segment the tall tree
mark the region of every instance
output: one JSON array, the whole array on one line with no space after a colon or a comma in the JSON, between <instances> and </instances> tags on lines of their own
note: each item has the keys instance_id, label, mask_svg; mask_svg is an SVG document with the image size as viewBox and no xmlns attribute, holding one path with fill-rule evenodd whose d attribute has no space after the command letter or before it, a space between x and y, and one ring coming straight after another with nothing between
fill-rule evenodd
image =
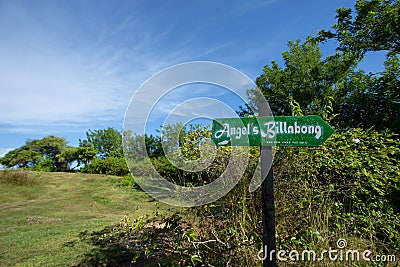
<instances>
[{"instance_id":1,"label":"tall tree","mask_svg":"<svg viewBox=\"0 0 400 267\"><path fill-rule=\"evenodd\" d=\"M395 0L357 0L354 9L342 8L337 9L336 22L329 31L321 30L316 39L322 41L333 39L338 41L338 50L346 54L350 54L362 60L365 54L378 51L387 51L383 72L372 74L361 71L351 72L344 82L338 97L336 109L339 114L335 121L342 128L349 128L360 127L382 129L388 128L395 132L400 132L400 122L396 115L400 107L400 69L399 65L400 39L400 25L399 21L400 7L400 2Z\"/></svg>"},{"instance_id":2,"label":"tall tree","mask_svg":"<svg viewBox=\"0 0 400 267\"><path fill-rule=\"evenodd\" d=\"M343 88L347 89L343 93L336 109L339 114L335 119L336 124L343 128L349 128L360 127L367 128L374 127L377 129L389 129L397 133L400 133L400 119L398 115L398 110L400 110L400 58L395 56L390 56L384 63L385 69L383 72L375 74L368 74L361 70L351 73L343 84Z\"/></svg>"},{"instance_id":3,"label":"tall tree","mask_svg":"<svg viewBox=\"0 0 400 267\"><path fill-rule=\"evenodd\" d=\"M316 38L309 37L304 43L297 42L289 42L289 51L282 53L285 64L284 69L273 61L270 66L265 66L263 74L257 78L257 84L267 98L273 113L277 115L306 114L319 114L325 119L332 119L332 123L341 129L360 127L382 129L389 129L395 132L400 132L400 122L396 115L400 107L400 82L399 55L400 33L398 20L399 14L399 2L388 0L357 0L353 17L353 11L348 8L337 8L337 23L332 26L332 31L321 30ZM363 60L365 53L375 51L387 51L386 61L383 63L385 68L384 72L372 74L356 69L357 64ZM323 58L319 46L328 39L336 39L338 43L337 53Z\"/></svg>"},{"instance_id":4,"label":"tall tree","mask_svg":"<svg viewBox=\"0 0 400 267\"><path fill-rule=\"evenodd\" d=\"M372 51L388 51L389 56L400 53L400 25L399 21L400 7L400 2L396 0L356 0L354 13L351 8L338 8L336 17L337 21L332 27L332 30L321 30L318 37L320 41L331 39L336 39L339 43L339 50L355 54L361 57L367 52Z\"/></svg>"},{"instance_id":5,"label":"tall tree","mask_svg":"<svg viewBox=\"0 0 400 267\"><path fill-rule=\"evenodd\" d=\"M80 144L78 148L77 149L77 158L78 166L83 165L81 164L87 165L95 158L98 153L98 150L90 143L83 143L85 144Z\"/></svg>"},{"instance_id":6,"label":"tall tree","mask_svg":"<svg viewBox=\"0 0 400 267\"><path fill-rule=\"evenodd\" d=\"M291 115L292 111L293 105L297 105L302 109L305 114L317 114L322 115L325 111L325 106L336 96L337 88L355 65L357 64L357 59L350 55L338 52L333 55L323 58L319 44L315 39L309 37L303 44L298 41L289 41L289 49L282 54L286 66L282 68L274 61L271 62L271 66L265 66L263 74L257 78L256 83L265 96L269 104L274 115Z\"/></svg>"},{"instance_id":7,"label":"tall tree","mask_svg":"<svg viewBox=\"0 0 400 267\"><path fill-rule=\"evenodd\" d=\"M63 164L63 170L65 170L65 171L73 169L72 164L78 160L78 149L77 147L67 146L58 154L56 155L57 161L61 164Z\"/></svg>"},{"instance_id":8,"label":"tall tree","mask_svg":"<svg viewBox=\"0 0 400 267\"><path fill-rule=\"evenodd\" d=\"M113 128L109 127L106 129L94 130L90 130L86 132L86 140L80 140L80 146L84 146L87 144L91 144L98 152L98 156L101 158L114 157L118 158L122 158L123 156L122 140L122 136L120 132Z\"/></svg>"}]
</instances>

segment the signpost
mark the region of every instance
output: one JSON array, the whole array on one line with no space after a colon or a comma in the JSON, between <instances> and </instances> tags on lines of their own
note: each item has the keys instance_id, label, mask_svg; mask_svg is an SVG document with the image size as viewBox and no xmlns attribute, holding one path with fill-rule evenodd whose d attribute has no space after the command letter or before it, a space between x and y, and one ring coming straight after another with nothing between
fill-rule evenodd
<instances>
[{"instance_id":1,"label":"signpost","mask_svg":"<svg viewBox=\"0 0 400 267\"><path fill-rule=\"evenodd\" d=\"M273 171L272 166L268 169L268 160L272 160L272 146L320 146L334 131L329 125L318 116L279 116L275 117L267 116L267 110L266 103L259 103L259 117L235 118L228 118L214 119L212 129L212 140L216 146L260 146L261 166L261 177L265 178L261 186L262 196L263 247L264 253L263 267L276 267L276 244L275 221L274 191L273 182Z\"/></svg>"},{"instance_id":2,"label":"signpost","mask_svg":"<svg viewBox=\"0 0 400 267\"><path fill-rule=\"evenodd\" d=\"M218 146L320 146L334 131L329 125L318 116L278 116L274 117L259 117L233 118L213 119L213 130L212 140Z\"/></svg>"}]
</instances>

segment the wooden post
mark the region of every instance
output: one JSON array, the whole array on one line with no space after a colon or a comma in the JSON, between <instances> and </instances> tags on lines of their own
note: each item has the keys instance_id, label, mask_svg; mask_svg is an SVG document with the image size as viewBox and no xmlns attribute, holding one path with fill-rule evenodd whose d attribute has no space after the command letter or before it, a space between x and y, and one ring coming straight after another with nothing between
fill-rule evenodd
<instances>
[{"instance_id":1,"label":"wooden post","mask_svg":"<svg viewBox=\"0 0 400 267\"><path fill-rule=\"evenodd\" d=\"M274 191L273 182L273 172L272 165L268 172L267 171L268 166L267 160L271 160L272 156L272 147L261 147L261 171L262 177L266 177L261 186L262 194L262 211L263 233L263 247L265 260L263 262L264 267L276 267L276 244L275 221Z\"/></svg>"},{"instance_id":2,"label":"wooden post","mask_svg":"<svg viewBox=\"0 0 400 267\"><path fill-rule=\"evenodd\" d=\"M263 246L264 256L263 267L277 267L276 258L276 244L275 221L274 191L273 181L272 154L272 147L261 146L260 150L261 162L261 179L265 178L261 185L262 195L262 213L263 235ZM260 102L258 106L259 116L267 116L272 114L268 114L267 106L267 102Z\"/></svg>"}]
</instances>

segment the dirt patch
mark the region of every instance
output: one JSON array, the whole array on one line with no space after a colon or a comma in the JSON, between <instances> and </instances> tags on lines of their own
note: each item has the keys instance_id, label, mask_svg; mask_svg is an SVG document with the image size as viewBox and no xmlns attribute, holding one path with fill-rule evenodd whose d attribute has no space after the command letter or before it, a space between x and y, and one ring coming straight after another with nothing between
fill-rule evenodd
<instances>
[{"instance_id":1,"label":"dirt patch","mask_svg":"<svg viewBox=\"0 0 400 267\"><path fill-rule=\"evenodd\" d=\"M4 208L12 206L14 206L18 203L13 202L15 203L5 203L0 205L0 208Z\"/></svg>"}]
</instances>

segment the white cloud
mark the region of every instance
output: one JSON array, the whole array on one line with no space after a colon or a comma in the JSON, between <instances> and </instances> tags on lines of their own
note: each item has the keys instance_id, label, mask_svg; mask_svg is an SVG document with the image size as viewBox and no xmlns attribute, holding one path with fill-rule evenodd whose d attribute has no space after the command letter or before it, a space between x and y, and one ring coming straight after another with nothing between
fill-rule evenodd
<instances>
[{"instance_id":1,"label":"white cloud","mask_svg":"<svg viewBox=\"0 0 400 267\"><path fill-rule=\"evenodd\" d=\"M99 4L87 2L51 3L44 5L2 1L0 5L0 59L0 124L3 132L46 132L50 129L58 129L69 130L86 128L99 122L118 122L122 124L123 114L135 90L150 76L163 68L194 59L203 59L231 49L237 45L236 40L223 38L210 41L202 36L207 34L215 22L202 17L201 23L197 20L193 20L189 30L176 31L177 24L165 22L166 17L151 16L138 7L139 3L130 2L130 8L116 7L110 12L110 3ZM173 102L159 106L161 112L166 112ZM160 4L159 8L169 8L169 4ZM177 14L186 15L181 9ZM141 112L137 111L137 116L141 117ZM152 92L146 92L150 98ZM272 2L268 0L263 5Z\"/></svg>"},{"instance_id":2,"label":"white cloud","mask_svg":"<svg viewBox=\"0 0 400 267\"><path fill-rule=\"evenodd\" d=\"M0 148L0 158L5 156L9 151L13 150L13 148Z\"/></svg>"},{"instance_id":3,"label":"white cloud","mask_svg":"<svg viewBox=\"0 0 400 267\"><path fill-rule=\"evenodd\" d=\"M119 114L119 118L110 118L122 120L123 111L126 107L134 91L152 72L166 66L168 60L155 54L145 53L143 49L150 47L166 34L161 32L153 38L146 31L139 19L122 19L113 26L101 27L90 36L82 35L79 31L88 34L87 21L80 21L80 29L76 31L69 27L64 14L51 14L51 10L47 10L49 18L45 17L53 23L62 26L58 33L54 25L48 25L37 17L41 15L26 11L29 8L10 3L0 5L0 13L3 17L0 21L0 36L6 36L0 43L0 125L10 126L10 129L16 129L23 130L31 126L56 127L67 123L77 126L95 121L109 120L111 115ZM116 40L121 41L120 35L125 35L127 30L138 35L130 40L128 45L121 45ZM174 56L169 53L168 57Z\"/></svg>"}]
</instances>

